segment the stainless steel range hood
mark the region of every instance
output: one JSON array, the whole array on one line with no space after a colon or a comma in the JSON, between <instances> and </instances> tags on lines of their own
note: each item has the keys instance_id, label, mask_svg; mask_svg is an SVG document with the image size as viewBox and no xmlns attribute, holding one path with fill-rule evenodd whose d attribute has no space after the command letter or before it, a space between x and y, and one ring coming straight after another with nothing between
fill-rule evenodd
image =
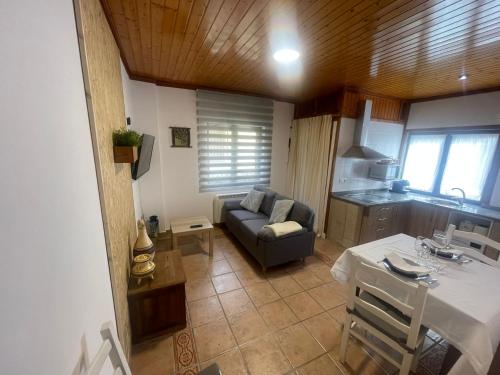
<instances>
[{"instance_id":1,"label":"stainless steel range hood","mask_svg":"<svg viewBox=\"0 0 500 375\"><path fill-rule=\"evenodd\" d=\"M372 102L371 100L365 100L360 103L359 111L359 115L356 121L356 125L353 144L342 156L347 158L370 159L387 159L390 158L366 146L368 134L368 128L370 125Z\"/></svg>"}]
</instances>

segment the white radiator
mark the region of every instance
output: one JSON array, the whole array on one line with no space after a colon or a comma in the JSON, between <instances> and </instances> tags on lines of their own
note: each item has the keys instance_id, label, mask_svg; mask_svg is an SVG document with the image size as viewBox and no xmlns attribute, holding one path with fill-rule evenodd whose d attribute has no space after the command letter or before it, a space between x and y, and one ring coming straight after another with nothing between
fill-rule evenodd
<instances>
[{"instance_id":1,"label":"white radiator","mask_svg":"<svg viewBox=\"0 0 500 375\"><path fill-rule=\"evenodd\" d=\"M230 193L218 194L214 197L213 204L213 223L220 223L221 221L221 213L223 205L225 200L232 199L244 198L247 194L246 192L241 192L243 193Z\"/></svg>"}]
</instances>

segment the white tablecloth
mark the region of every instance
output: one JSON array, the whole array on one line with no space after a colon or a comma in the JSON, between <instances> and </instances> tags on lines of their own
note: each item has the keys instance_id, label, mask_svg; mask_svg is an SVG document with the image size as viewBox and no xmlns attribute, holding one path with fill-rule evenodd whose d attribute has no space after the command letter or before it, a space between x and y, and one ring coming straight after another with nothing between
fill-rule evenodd
<instances>
[{"instance_id":1,"label":"white tablecloth","mask_svg":"<svg viewBox=\"0 0 500 375\"><path fill-rule=\"evenodd\" d=\"M460 265L451 261L440 260L446 267L441 274L432 276L439 280L429 288L427 301L423 318L423 324L439 334L463 353L450 373L457 374L469 374L473 371L478 374L487 374L490 365L497 347L500 341L500 269L483 264L477 261ZM362 257L365 262L384 268L379 262L383 259L385 254L391 251L395 251L415 257L414 238L403 234L399 234L384 239L347 249L338 259L331 270L332 275L340 282L347 282L350 274L351 253L354 253Z\"/></svg>"}]
</instances>

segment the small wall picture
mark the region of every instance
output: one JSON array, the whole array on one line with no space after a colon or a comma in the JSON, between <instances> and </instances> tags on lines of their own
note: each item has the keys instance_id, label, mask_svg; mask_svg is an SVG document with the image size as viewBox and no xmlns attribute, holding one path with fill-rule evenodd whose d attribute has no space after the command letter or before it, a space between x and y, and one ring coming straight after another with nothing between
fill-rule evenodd
<instances>
[{"instance_id":1,"label":"small wall picture","mask_svg":"<svg viewBox=\"0 0 500 375\"><path fill-rule=\"evenodd\" d=\"M190 128L180 127L171 127L172 137L172 143L171 147L191 147L190 140Z\"/></svg>"}]
</instances>

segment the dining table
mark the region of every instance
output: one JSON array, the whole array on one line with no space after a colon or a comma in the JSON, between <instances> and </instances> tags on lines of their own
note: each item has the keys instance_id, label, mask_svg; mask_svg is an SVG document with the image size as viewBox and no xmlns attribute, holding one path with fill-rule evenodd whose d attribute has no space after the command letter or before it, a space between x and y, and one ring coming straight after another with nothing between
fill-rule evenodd
<instances>
[{"instance_id":1,"label":"dining table","mask_svg":"<svg viewBox=\"0 0 500 375\"><path fill-rule=\"evenodd\" d=\"M487 375L500 342L500 269L475 260L464 263L442 258L433 260L439 262L439 271L430 273L435 282L429 283L426 303L424 309L422 324L438 334L462 354L448 372L450 374L470 374ZM387 270L382 262L387 254L394 252L403 257L417 262L419 261L415 247L415 238L403 233L346 249L336 261L331 269L332 276L340 283L348 283L354 255L360 257L363 262ZM397 275L406 281L416 282L409 278Z\"/></svg>"}]
</instances>

